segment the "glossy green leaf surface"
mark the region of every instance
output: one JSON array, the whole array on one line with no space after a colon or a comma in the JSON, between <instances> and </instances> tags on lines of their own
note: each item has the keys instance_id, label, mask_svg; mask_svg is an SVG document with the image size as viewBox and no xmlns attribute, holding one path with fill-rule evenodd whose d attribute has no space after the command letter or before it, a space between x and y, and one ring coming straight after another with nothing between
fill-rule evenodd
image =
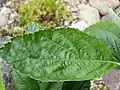
<instances>
[{"instance_id":1,"label":"glossy green leaf surface","mask_svg":"<svg viewBox=\"0 0 120 90\"><path fill-rule=\"evenodd\" d=\"M52 81L50 82L57 81L73 81L78 80L76 81L83 80L88 80L97 77L99 77L104 74L112 70L116 67L116 63L113 57L106 47L104 43L103 43L97 39L90 36L77 30L72 29L68 28L60 28L62 29L50 30L40 31L36 32L33 34L27 34L22 37L14 37L10 43L5 45L4 48L0 49L0 54L12 67L16 69L20 72L30 76L31 77L37 80L46 81Z\"/></svg>"}]
</instances>

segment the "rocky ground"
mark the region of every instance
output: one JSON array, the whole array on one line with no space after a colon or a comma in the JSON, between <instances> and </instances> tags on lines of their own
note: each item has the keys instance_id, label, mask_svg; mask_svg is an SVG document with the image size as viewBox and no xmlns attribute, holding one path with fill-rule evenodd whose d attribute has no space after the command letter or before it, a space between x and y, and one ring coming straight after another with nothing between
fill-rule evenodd
<instances>
[{"instance_id":1,"label":"rocky ground","mask_svg":"<svg viewBox=\"0 0 120 90\"><path fill-rule=\"evenodd\" d=\"M82 31L83 30L88 27L100 21L100 20L109 19L108 15L107 14L107 10L105 8L106 3L108 6L112 8L118 13L120 13L120 1L118 0L63 0L64 6L65 4L66 9L72 13L72 17L71 17L67 20L65 20L61 21L61 27L69 27L76 28ZM21 1L29 1L27 0L0 0L0 32L6 30L4 31L11 32L12 29L13 31L13 28L16 28L19 22L19 14L17 12L17 8L19 7L19 4ZM93 80L91 82L91 90L108 90L107 85L109 88L109 90L120 90L120 81L119 74L120 76L120 71L114 71L109 74L106 75L99 79ZM4 73L5 84L6 86L6 90L13 90L13 88L10 83L11 83L10 77L8 72L10 71L8 67L9 67L8 65L4 64L3 65L3 69L2 69ZM0 34L0 47L10 39L12 37L9 35L4 35ZM15 3L18 7L14 8L10 8L8 7L11 3ZM21 28L20 26L19 28ZM106 82L106 86L105 84Z\"/></svg>"}]
</instances>

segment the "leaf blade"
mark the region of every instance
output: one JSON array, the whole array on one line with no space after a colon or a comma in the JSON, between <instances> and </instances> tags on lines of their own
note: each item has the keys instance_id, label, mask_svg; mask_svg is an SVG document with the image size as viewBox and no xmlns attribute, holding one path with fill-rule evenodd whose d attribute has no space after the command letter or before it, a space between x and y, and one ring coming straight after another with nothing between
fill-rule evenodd
<instances>
[{"instance_id":1,"label":"leaf blade","mask_svg":"<svg viewBox=\"0 0 120 90\"><path fill-rule=\"evenodd\" d=\"M95 38L93 38L79 31L72 29L66 29L48 30L36 32L33 34L25 35L22 37L17 37L12 40L12 43L7 44L4 48L0 50L0 55L10 64L16 69L20 71L22 73L29 75L33 78L38 80L47 81L52 81L50 82L57 81L69 81L82 80L86 80L101 76L102 75L110 71L116 67L116 63L113 61L115 61L111 54L107 49L104 44ZM21 53L18 52L20 51Z\"/></svg>"}]
</instances>

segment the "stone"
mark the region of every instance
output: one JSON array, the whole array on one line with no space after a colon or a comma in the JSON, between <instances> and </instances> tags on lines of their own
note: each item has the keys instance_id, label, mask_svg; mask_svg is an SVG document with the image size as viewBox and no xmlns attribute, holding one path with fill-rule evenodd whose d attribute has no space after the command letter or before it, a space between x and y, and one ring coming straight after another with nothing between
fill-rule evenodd
<instances>
[{"instance_id":1,"label":"stone","mask_svg":"<svg viewBox=\"0 0 120 90\"><path fill-rule=\"evenodd\" d=\"M120 15L120 7L119 7L115 9L116 14L119 15Z\"/></svg>"},{"instance_id":2,"label":"stone","mask_svg":"<svg viewBox=\"0 0 120 90\"><path fill-rule=\"evenodd\" d=\"M107 14L106 5L110 6L109 7L114 9L115 8L120 5L120 1L118 0L89 0L89 4L93 7L99 10L99 12L103 15Z\"/></svg>"},{"instance_id":3,"label":"stone","mask_svg":"<svg viewBox=\"0 0 120 90\"><path fill-rule=\"evenodd\" d=\"M95 78L95 79L90 81L91 86L90 89L91 90L109 90L108 87L107 87L102 79L103 78Z\"/></svg>"},{"instance_id":4,"label":"stone","mask_svg":"<svg viewBox=\"0 0 120 90\"><path fill-rule=\"evenodd\" d=\"M101 20L111 20L110 16L108 15L106 15L102 17Z\"/></svg>"},{"instance_id":5,"label":"stone","mask_svg":"<svg viewBox=\"0 0 120 90\"><path fill-rule=\"evenodd\" d=\"M16 13L11 13L9 19L12 20L16 20L14 19L18 18L18 14Z\"/></svg>"},{"instance_id":6,"label":"stone","mask_svg":"<svg viewBox=\"0 0 120 90\"><path fill-rule=\"evenodd\" d=\"M72 13L72 18L74 19L78 18L77 13Z\"/></svg>"},{"instance_id":7,"label":"stone","mask_svg":"<svg viewBox=\"0 0 120 90\"><path fill-rule=\"evenodd\" d=\"M71 23L69 21L65 21L64 24L66 26L67 26Z\"/></svg>"},{"instance_id":8,"label":"stone","mask_svg":"<svg viewBox=\"0 0 120 90\"><path fill-rule=\"evenodd\" d=\"M4 16L0 15L0 27L7 25L8 21L8 18Z\"/></svg>"},{"instance_id":9,"label":"stone","mask_svg":"<svg viewBox=\"0 0 120 90\"><path fill-rule=\"evenodd\" d=\"M3 47L4 44L8 43L9 40L10 42L11 37L9 36L1 36L0 39L0 48Z\"/></svg>"},{"instance_id":10,"label":"stone","mask_svg":"<svg viewBox=\"0 0 120 90\"><path fill-rule=\"evenodd\" d=\"M78 29L81 31L85 30L88 26L89 28L89 25L84 21L82 20L78 22L73 24L70 26L68 27Z\"/></svg>"},{"instance_id":11,"label":"stone","mask_svg":"<svg viewBox=\"0 0 120 90\"><path fill-rule=\"evenodd\" d=\"M81 18L81 19L86 21L88 25L92 25L100 21L100 16L98 10L88 5L84 4L81 4L78 6L79 10L79 16L77 16Z\"/></svg>"},{"instance_id":12,"label":"stone","mask_svg":"<svg viewBox=\"0 0 120 90\"><path fill-rule=\"evenodd\" d=\"M71 7L70 11L73 12L77 12L78 8L75 6L71 6Z\"/></svg>"},{"instance_id":13,"label":"stone","mask_svg":"<svg viewBox=\"0 0 120 90\"><path fill-rule=\"evenodd\" d=\"M113 70L113 71L103 76L103 80L107 86L108 86L109 90L120 90L120 70Z\"/></svg>"},{"instance_id":14,"label":"stone","mask_svg":"<svg viewBox=\"0 0 120 90\"><path fill-rule=\"evenodd\" d=\"M3 7L0 12L0 15L4 15L5 16L11 13L12 12L10 8L4 7Z\"/></svg>"}]
</instances>

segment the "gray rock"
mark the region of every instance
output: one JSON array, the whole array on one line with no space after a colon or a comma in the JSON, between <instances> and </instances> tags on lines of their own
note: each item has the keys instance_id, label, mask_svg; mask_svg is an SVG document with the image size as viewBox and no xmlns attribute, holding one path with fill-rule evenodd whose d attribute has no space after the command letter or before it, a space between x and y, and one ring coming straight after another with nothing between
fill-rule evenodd
<instances>
[{"instance_id":1,"label":"gray rock","mask_svg":"<svg viewBox=\"0 0 120 90\"><path fill-rule=\"evenodd\" d=\"M108 88L102 79L103 78L95 78L95 79L90 81L91 83L91 85L90 90L110 90Z\"/></svg>"},{"instance_id":2,"label":"gray rock","mask_svg":"<svg viewBox=\"0 0 120 90\"><path fill-rule=\"evenodd\" d=\"M72 15L73 19L74 19L78 18L77 13L72 13Z\"/></svg>"},{"instance_id":3,"label":"gray rock","mask_svg":"<svg viewBox=\"0 0 120 90\"><path fill-rule=\"evenodd\" d=\"M12 14L11 12L9 19L12 20L18 19L19 16L17 12L13 12Z\"/></svg>"},{"instance_id":4,"label":"gray rock","mask_svg":"<svg viewBox=\"0 0 120 90\"><path fill-rule=\"evenodd\" d=\"M85 30L88 26L89 28L89 25L83 20L79 21L78 22L73 24L70 26L68 27L78 29L81 31Z\"/></svg>"},{"instance_id":5,"label":"gray rock","mask_svg":"<svg viewBox=\"0 0 120 90\"><path fill-rule=\"evenodd\" d=\"M8 21L8 18L4 16L0 15L0 27L7 25Z\"/></svg>"},{"instance_id":6,"label":"gray rock","mask_svg":"<svg viewBox=\"0 0 120 90\"><path fill-rule=\"evenodd\" d=\"M120 7L119 7L115 9L116 15L117 13L120 17Z\"/></svg>"},{"instance_id":7,"label":"gray rock","mask_svg":"<svg viewBox=\"0 0 120 90\"><path fill-rule=\"evenodd\" d=\"M0 15L4 15L5 16L11 13L12 11L10 8L4 7L2 9L1 7Z\"/></svg>"},{"instance_id":8,"label":"gray rock","mask_svg":"<svg viewBox=\"0 0 120 90\"><path fill-rule=\"evenodd\" d=\"M92 25L100 21L100 16L98 10L88 5L84 4L81 4L78 6L79 10L79 16L77 16L81 18L81 19L86 21L88 25Z\"/></svg>"},{"instance_id":9,"label":"gray rock","mask_svg":"<svg viewBox=\"0 0 120 90\"><path fill-rule=\"evenodd\" d=\"M100 19L103 20L110 20L112 18L108 15L109 14L105 15ZM120 16L120 7L119 7L114 10L117 15Z\"/></svg>"},{"instance_id":10,"label":"gray rock","mask_svg":"<svg viewBox=\"0 0 120 90\"><path fill-rule=\"evenodd\" d=\"M106 85L108 86L109 90L120 90L120 70L114 70L108 74L104 76L103 75L103 79Z\"/></svg>"},{"instance_id":11,"label":"gray rock","mask_svg":"<svg viewBox=\"0 0 120 90\"><path fill-rule=\"evenodd\" d=\"M64 24L66 26L67 26L71 23L69 21L65 21Z\"/></svg>"},{"instance_id":12,"label":"gray rock","mask_svg":"<svg viewBox=\"0 0 120 90\"><path fill-rule=\"evenodd\" d=\"M115 8L118 6L119 6L120 2L119 0L89 0L90 5L95 8L99 10L99 12L103 15L107 14L107 11L105 5L109 5L108 6L114 9Z\"/></svg>"},{"instance_id":13,"label":"gray rock","mask_svg":"<svg viewBox=\"0 0 120 90\"><path fill-rule=\"evenodd\" d=\"M101 20L110 20L111 19L109 15L106 15L102 17Z\"/></svg>"}]
</instances>

